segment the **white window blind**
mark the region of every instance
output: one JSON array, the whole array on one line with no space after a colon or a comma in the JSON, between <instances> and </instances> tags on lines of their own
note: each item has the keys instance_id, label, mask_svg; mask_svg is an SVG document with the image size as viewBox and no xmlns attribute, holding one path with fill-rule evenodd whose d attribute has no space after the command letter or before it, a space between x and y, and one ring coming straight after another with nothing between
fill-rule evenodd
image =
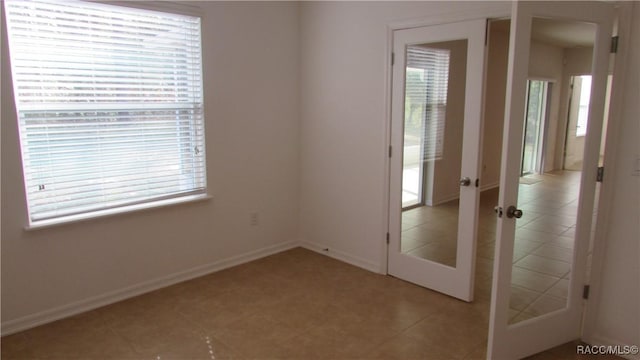
<instances>
[{"instance_id":1,"label":"white window blind","mask_svg":"<svg viewBox=\"0 0 640 360\"><path fill-rule=\"evenodd\" d=\"M410 134L421 140L423 160L435 160L443 157L445 125L448 87L450 51L445 49L429 48L418 46L408 46L406 55L407 69L405 98L407 102L405 112L405 137Z\"/></svg>"},{"instance_id":2,"label":"white window blind","mask_svg":"<svg viewBox=\"0 0 640 360\"><path fill-rule=\"evenodd\" d=\"M31 222L178 197L206 193L206 180L202 80L200 19L196 17L79 1L47 1L6 0L5 5L15 97L18 115L26 191Z\"/></svg>"}]
</instances>

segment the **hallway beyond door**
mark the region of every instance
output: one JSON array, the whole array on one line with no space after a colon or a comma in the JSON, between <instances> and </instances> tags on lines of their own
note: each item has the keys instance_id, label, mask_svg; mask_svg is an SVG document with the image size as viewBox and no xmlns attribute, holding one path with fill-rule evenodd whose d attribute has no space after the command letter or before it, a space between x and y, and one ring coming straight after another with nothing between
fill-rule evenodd
<instances>
[{"instance_id":1,"label":"hallway beyond door","mask_svg":"<svg viewBox=\"0 0 640 360\"><path fill-rule=\"evenodd\" d=\"M540 175L532 175L522 178L519 188L518 206L525 214L517 223L516 238L513 261L514 267L510 308L510 321L514 323L563 308L566 303L572 256L581 172L572 171L559 171ZM456 246L455 235L443 232L458 210L457 199L434 207L424 206L404 211L402 218L402 251L408 254L454 266ZM498 202L498 188L483 191L481 196L477 242L476 291L490 293L496 229L496 215L493 208Z\"/></svg>"}]
</instances>

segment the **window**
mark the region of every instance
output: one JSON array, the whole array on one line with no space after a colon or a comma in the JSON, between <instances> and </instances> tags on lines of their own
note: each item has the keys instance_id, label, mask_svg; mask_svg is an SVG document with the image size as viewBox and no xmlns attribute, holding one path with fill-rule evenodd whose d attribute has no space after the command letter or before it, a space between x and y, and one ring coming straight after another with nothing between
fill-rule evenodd
<instances>
[{"instance_id":1,"label":"window","mask_svg":"<svg viewBox=\"0 0 640 360\"><path fill-rule=\"evenodd\" d=\"M588 119L588 115L590 99L591 85L591 75L585 75L579 76L580 82L579 102L578 115L576 130L576 136L578 137L587 135L586 134Z\"/></svg>"},{"instance_id":2,"label":"window","mask_svg":"<svg viewBox=\"0 0 640 360\"><path fill-rule=\"evenodd\" d=\"M196 17L79 1L43 1L6 0L5 5L14 89L19 125L23 167L30 222L60 221L75 215L92 216L100 212L112 212L169 199L184 200L206 194L206 183L200 19Z\"/></svg>"},{"instance_id":3,"label":"window","mask_svg":"<svg viewBox=\"0 0 640 360\"><path fill-rule=\"evenodd\" d=\"M406 80L405 109L405 138L410 139L413 135L422 146L422 161L442 159L443 155L448 85L450 50L415 46L408 46L407 51Z\"/></svg>"}]
</instances>

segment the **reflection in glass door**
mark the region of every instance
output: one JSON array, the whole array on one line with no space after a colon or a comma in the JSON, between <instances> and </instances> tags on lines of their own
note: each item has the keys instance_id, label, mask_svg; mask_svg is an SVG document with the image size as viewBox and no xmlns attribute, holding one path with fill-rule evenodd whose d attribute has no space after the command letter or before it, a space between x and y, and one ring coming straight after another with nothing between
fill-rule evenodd
<instances>
[{"instance_id":1,"label":"reflection in glass door","mask_svg":"<svg viewBox=\"0 0 640 360\"><path fill-rule=\"evenodd\" d=\"M542 140L547 104L548 81L528 80L527 105L524 130L521 172L521 176L537 173L541 173L542 147Z\"/></svg>"},{"instance_id":2,"label":"reflection in glass door","mask_svg":"<svg viewBox=\"0 0 640 360\"><path fill-rule=\"evenodd\" d=\"M564 170L581 170L583 163L583 152L587 127L592 79L591 75L571 76L571 92L565 140L564 159Z\"/></svg>"},{"instance_id":3,"label":"reflection in glass door","mask_svg":"<svg viewBox=\"0 0 640 360\"><path fill-rule=\"evenodd\" d=\"M457 180L461 173L464 115L462 107L448 107L448 95L453 104L464 103L464 95L466 71L467 39L446 42L409 45L406 50L403 181L403 230L401 234L401 249L403 253L455 267L456 261L458 230L459 196L460 188ZM443 161L446 148L448 162ZM445 122L449 128L445 133Z\"/></svg>"},{"instance_id":4,"label":"reflection in glass door","mask_svg":"<svg viewBox=\"0 0 640 360\"><path fill-rule=\"evenodd\" d=\"M406 62L405 95L405 106L403 160L403 188L402 201L404 209L414 206L425 204L425 197L430 198L433 187L433 176L429 176L433 171L435 161L442 159L443 154L445 121L449 75L450 49L433 46L412 45L407 47Z\"/></svg>"},{"instance_id":5,"label":"reflection in glass door","mask_svg":"<svg viewBox=\"0 0 640 360\"><path fill-rule=\"evenodd\" d=\"M553 171L532 178L536 181L520 182L517 192L517 208L522 211L515 224L512 276L509 309L509 324L520 322L566 308L572 272L576 230L578 223L579 198L582 185L581 171ZM545 81L528 80L527 85L527 99L523 132L523 149L521 175L525 175L539 172L539 157L541 153L541 140L546 110L547 96L547 85ZM531 25L534 32L545 27L567 25L569 21L538 18L534 17ZM581 24L584 28L584 33L593 37L596 31L593 24ZM583 62L591 57L591 53L585 53ZM579 152L583 152L584 144Z\"/></svg>"},{"instance_id":6,"label":"reflection in glass door","mask_svg":"<svg viewBox=\"0 0 640 360\"><path fill-rule=\"evenodd\" d=\"M566 3L530 2L516 2L514 6L511 28L505 118L502 166L498 212L497 233L487 358L521 358L580 337L583 304L582 293L587 271L587 258L596 194L596 175L605 105L607 72L609 63L609 45L615 8L610 4L595 2L585 3L578 7ZM592 52L581 52L575 62L591 63L591 101L588 111L588 127L583 148L584 160L579 171L558 171L539 176L539 182L525 185L518 181L521 174L523 127L523 117L527 115L526 92L532 42L547 29L579 29L590 41L585 45ZM571 65L558 60L558 68L568 69ZM565 54L573 44L563 44Z\"/></svg>"}]
</instances>

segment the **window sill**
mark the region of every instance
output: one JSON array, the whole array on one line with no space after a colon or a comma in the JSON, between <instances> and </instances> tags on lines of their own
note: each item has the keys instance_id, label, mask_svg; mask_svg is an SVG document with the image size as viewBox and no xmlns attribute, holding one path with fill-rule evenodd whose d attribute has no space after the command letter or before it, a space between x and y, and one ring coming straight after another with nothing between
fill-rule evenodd
<instances>
[{"instance_id":1,"label":"window sill","mask_svg":"<svg viewBox=\"0 0 640 360\"><path fill-rule=\"evenodd\" d=\"M25 231L31 231L80 222L101 218L161 208L171 206L196 202L205 201L213 198L207 194L199 194L197 195L190 195L177 198L162 200L139 204L130 205L116 208L96 211L80 214L66 216L48 220L43 220L37 221L25 226Z\"/></svg>"}]
</instances>

